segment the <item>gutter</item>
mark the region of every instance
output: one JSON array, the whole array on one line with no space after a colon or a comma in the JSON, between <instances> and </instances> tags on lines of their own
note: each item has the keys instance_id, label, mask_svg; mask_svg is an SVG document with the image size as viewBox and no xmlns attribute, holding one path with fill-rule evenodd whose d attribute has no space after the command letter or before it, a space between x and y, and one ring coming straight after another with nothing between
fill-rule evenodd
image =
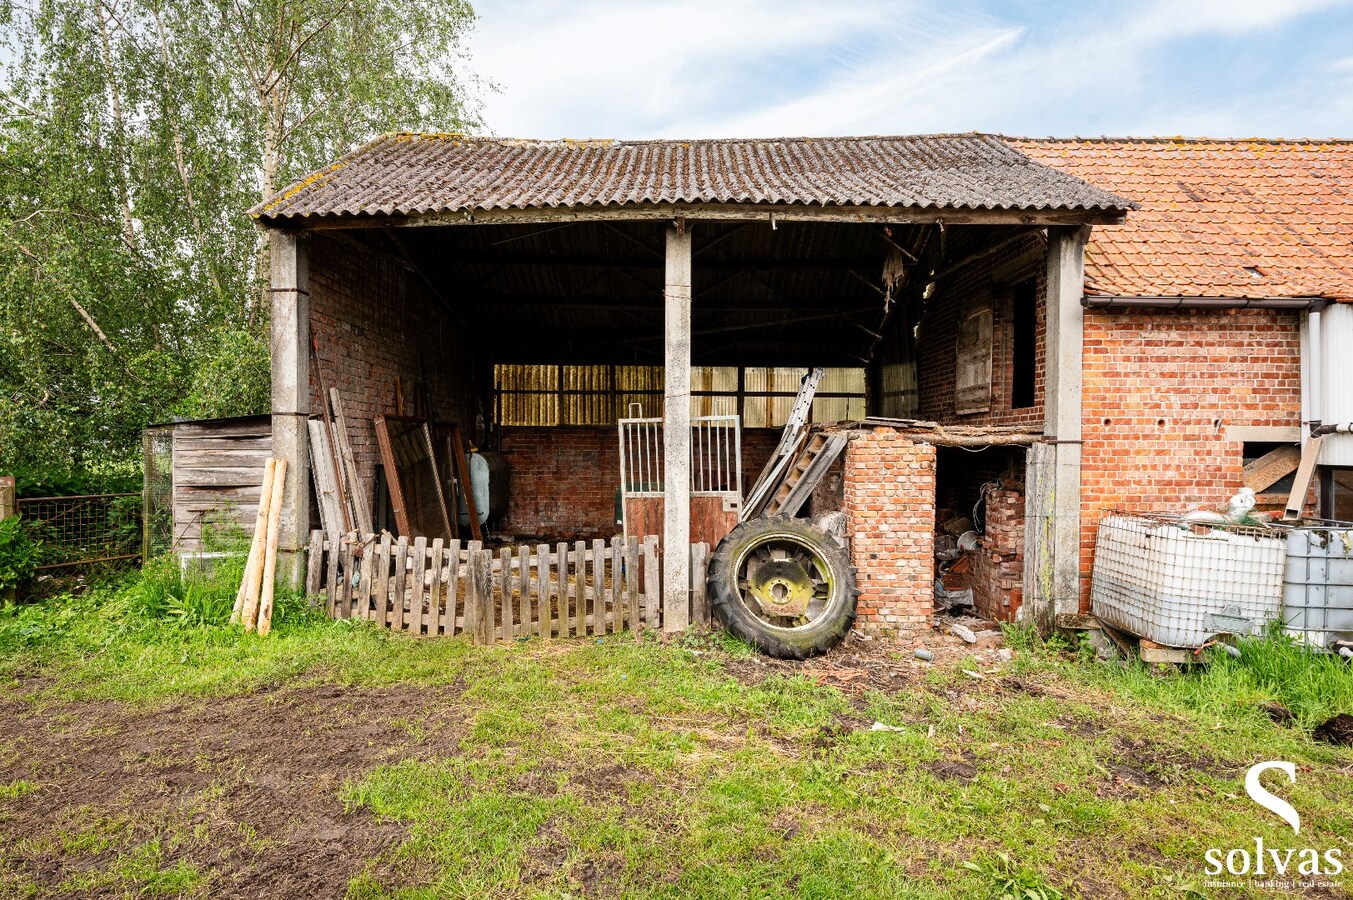
<instances>
[{"instance_id":1,"label":"gutter","mask_svg":"<svg viewBox=\"0 0 1353 900\"><path fill-rule=\"evenodd\" d=\"M1082 306L1086 308L1108 309L1112 308L1135 309L1182 309L1189 310L1212 309L1264 309L1306 311L1320 311L1330 302L1327 298L1315 296L1305 297L1219 297L1092 295L1087 294L1082 297Z\"/></svg>"}]
</instances>

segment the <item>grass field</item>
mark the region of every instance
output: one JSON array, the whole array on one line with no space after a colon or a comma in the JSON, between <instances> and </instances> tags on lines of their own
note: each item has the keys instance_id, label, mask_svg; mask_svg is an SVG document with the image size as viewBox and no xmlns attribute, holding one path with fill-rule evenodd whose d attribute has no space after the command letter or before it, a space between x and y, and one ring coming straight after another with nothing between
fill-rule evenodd
<instances>
[{"instance_id":1,"label":"grass field","mask_svg":"<svg viewBox=\"0 0 1353 900\"><path fill-rule=\"evenodd\" d=\"M187 585L162 572L118 588L5 614L0 631L0 897L94 896L281 897L1022 897L1250 896L1261 889L1207 887L1203 856L1208 848L1313 846L1353 851L1352 752L1313 741L1308 728L1333 712L1353 711L1353 677L1342 663L1259 642L1192 674L1161 674L1100 664L1075 646L1040 646L1015 633L1016 660L996 668L958 657L927 665L877 644L854 643L806 666L769 663L719 636L636 643L629 635L482 649L458 639L413 639L313 617L289 598L273 636L263 640L220 624L219 589ZM1244 796L1245 769L1269 758L1298 764L1296 785L1265 782L1301 811L1301 836ZM1275 725L1261 707L1279 700L1298 716L1294 725ZM1306 896L1348 896L1343 886L1298 890Z\"/></svg>"}]
</instances>

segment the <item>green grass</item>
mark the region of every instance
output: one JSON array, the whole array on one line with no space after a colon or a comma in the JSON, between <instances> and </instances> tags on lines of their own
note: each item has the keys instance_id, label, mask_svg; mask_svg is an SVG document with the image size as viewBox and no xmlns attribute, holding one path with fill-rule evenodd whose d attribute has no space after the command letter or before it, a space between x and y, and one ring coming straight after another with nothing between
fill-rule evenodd
<instances>
[{"instance_id":1,"label":"green grass","mask_svg":"<svg viewBox=\"0 0 1353 900\"><path fill-rule=\"evenodd\" d=\"M407 827L407 838L364 865L349 887L350 897L955 897L1204 896L1202 855L1208 847L1293 844L1290 829L1244 798L1243 772L1259 760L1287 759L1302 767L1297 784L1279 790L1302 814L1301 845L1345 847L1353 845L1353 814L1345 800L1353 753L1311 741L1308 729L1333 712L1353 711L1353 677L1344 663L1274 640L1246 642L1238 659L1222 654L1195 671L1165 673L1096 663L1072 647L1045 647L1016 631L1016 662L974 680L975 661L926 667L905 691L850 694L796 674L749 683L729 674L750 652L724 637L694 638L669 645L620 637L482 649L458 639L416 639L310 615L303 598L284 597L278 626L268 639L245 635L210 612L212 584L198 585L197 618L172 612L190 595L172 576L154 572L146 579L0 617L0 689L44 710L96 700L151 708L178 698L236 695L267 685L450 686L466 722L455 746L436 754L392 758L331 789L345 808ZM101 860L65 889L94 891L112 885L130 894L208 896L212 871L169 860L163 848L211 839L173 821L154 834L91 815L89 827L50 837L68 852ZM47 787L17 781L0 787L0 811ZM1279 701L1297 715L1296 727L1275 726L1260 707ZM426 724L415 715L394 724L417 740ZM870 731L875 719L903 730Z\"/></svg>"}]
</instances>

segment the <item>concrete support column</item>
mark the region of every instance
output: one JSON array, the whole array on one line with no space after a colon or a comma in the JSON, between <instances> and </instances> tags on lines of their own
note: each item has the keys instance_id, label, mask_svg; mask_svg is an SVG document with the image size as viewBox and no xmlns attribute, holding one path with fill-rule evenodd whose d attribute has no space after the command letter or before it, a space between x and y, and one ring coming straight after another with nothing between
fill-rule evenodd
<instances>
[{"instance_id":1,"label":"concrete support column","mask_svg":"<svg viewBox=\"0 0 1353 900\"><path fill-rule=\"evenodd\" d=\"M1050 227L1048 233L1045 317L1045 442L1031 448L1027 464L1025 606L1041 633L1053 630L1057 613L1078 613L1080 602L1081 456L1084 248L1089 235L1089 227Z\"/></svg>"},{"instance_id":2,"label":"concrete support column","mask_svg":"<svg viewBox=\"0 0 1353 900\"><path fill-rule=\"evenodd\" d=\"M293 234L270 230L272 452L275 457L287 459L287 466L279 532L277 574L284 583L299 587L303 582L309 527L309 492L310 476L307 423L310 412L309 354L310 332L307 246Z\"/></svg>"},{"instance_id":3,"label":"concrete support column","mask_svg":"<svg viewBox=\"0 0 1353 900\"><path fill-rule=\"evenodd\" d=\"M691 396L690 389L691 344L691 233L685 220L679 220L666 231L665 324L665 391L663 437L664 441L663 628L666 633L684 632L689 625L690 571Z\"/></svg>"}]
</instances>

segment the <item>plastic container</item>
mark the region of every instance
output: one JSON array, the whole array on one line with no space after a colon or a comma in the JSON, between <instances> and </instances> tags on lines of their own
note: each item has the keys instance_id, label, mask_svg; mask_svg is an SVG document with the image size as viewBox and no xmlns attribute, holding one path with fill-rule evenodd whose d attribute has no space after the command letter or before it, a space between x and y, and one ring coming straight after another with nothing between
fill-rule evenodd
<instances>
[{"instance_id":1,"label":"plastic container","mask_svg":"<svg viewBox=\"0 0 1353 900\"><path fill-rule=\"evenodd\" d=\"M1283 619L1287 630L1313 646L1325 647L1333 641L1353 639L1353 528L1341 525L1332 527L1305 527L1292 530L1287 537L1287 559L1283 589Z\"/></svg>"},{"instance_id":2,"label":"plastic container","mask_svg":"<svg viewBox=\"0 0 1353 900\"><path fill-rule=\"evenodd\" d=\"M1190 523L1174 517L1112 515L1100 521L1092 573L1091 600L1093 613L1108 625L1169 647L1196 648L1218 633L1254 634L1280 615L1287 548L1283 532L1268 528Z\"/></svg>"}]
</instances>

